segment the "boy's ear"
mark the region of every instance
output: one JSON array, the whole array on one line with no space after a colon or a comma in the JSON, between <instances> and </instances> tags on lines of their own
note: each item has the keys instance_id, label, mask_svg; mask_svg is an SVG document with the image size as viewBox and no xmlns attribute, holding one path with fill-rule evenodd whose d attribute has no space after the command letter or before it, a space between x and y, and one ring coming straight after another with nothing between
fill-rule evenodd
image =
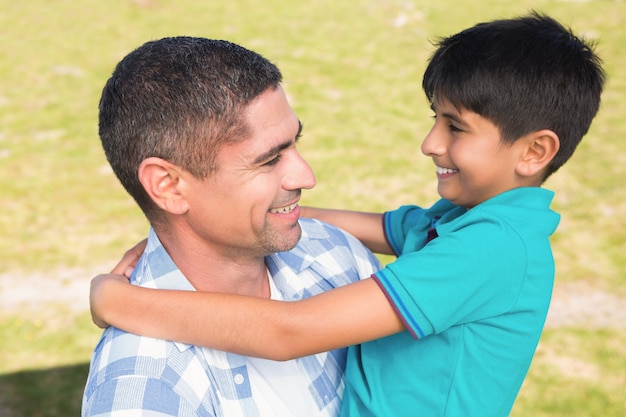
<instances>
[{"instance_id":1,"label":"boy's ear","mask_svg":"<svg viewBox=\"0 0 626 417\"><path fill-rule=\"evenodd\" d=\"M142 161L139 168L138 173L139 180L150 197L158 207L167 212L174 214L184 214L188 209L188 205L184 193L181 193L180 186L182 179L182 170L177 166L161 158L155 157L149 157Z\"/></svg>"},{"instance_id":2,"label":"boy's ear","mask_svg":"<svg viewBox=\"0 0 626 417\"><path fill-rule=\"evenodd\" d=\"M516 172L520 175L526 177L531 177L541 173L548 165L552 160L560 148L560 142L556 133L547 129L533 132L521 140L521 145L524 146L522 155L516 168Z\"/></svg>"}]
</instances>

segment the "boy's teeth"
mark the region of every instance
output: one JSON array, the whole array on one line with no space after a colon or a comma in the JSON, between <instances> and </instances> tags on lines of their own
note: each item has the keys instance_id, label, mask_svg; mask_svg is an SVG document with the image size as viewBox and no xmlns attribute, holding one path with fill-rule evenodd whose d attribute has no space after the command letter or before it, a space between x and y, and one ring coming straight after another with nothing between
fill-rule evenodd
<instances>
[{"instance_id":1,"label":"boy's teeth","mask_svg":"<svg viewBox=\"0 0 626 417\"><path fill-rule=\"evenodd\" d=\"M288 206L277 208L273 208L268 211L271 213L288 213L294 210L297 205L297 203L295 203Z\"/></svg>"},{"instance_id":2,"label":"boy's teeth","mask_svg":"<svg viewBox=\"0 0 626 417\"><path fill-rule=\"evenodd\" d=\"M450 173L457 172L457 170L453 169L446 168L437 166L436 168L436 172L439 174L445 174Z\"/></svg>"}]
</instances>

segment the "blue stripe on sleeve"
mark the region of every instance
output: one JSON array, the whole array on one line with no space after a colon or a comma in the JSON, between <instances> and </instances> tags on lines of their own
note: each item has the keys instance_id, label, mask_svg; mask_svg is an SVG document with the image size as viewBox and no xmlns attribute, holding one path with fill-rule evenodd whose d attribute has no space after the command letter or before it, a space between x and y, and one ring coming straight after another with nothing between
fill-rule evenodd
<instances>
[{"instance_id":1,"label":"blue stripe on sleeve","mask_svg":"<svg viewBox=\"0 0 626 417\"><path fill-rule=\"evenodd\" d=\"M420 338L424 337L424 332L410 313L408 308L392 285L385 273L384 269L373 274L383 285L383 287L390 295L395 307L398 311L403 319L410 327L408 330L415 336ZM413 333L413 329L417 330L417 334Z\"/></svg>"},{"instance_id":2,"label":"blue stripe on sleeve","mask_svg":"<svg viewBox=\"0 0 626 417\"><path fill-rule=\"evenodd\" d=\"M397 256L400 252L400 248L398 242L393 238L395 237L392 232L390 216L390 212L385 212L383 216L384 235L387 242Z\"/></svg>"}]
</instances>

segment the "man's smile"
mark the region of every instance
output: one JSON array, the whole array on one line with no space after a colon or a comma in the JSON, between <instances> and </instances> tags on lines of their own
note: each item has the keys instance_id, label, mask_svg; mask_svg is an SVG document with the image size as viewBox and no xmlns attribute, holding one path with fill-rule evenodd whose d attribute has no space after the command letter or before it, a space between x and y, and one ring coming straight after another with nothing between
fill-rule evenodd
<instances>
[{"instance_id":1,"label":"man's smile","mask_svg":"<svg viewBox=\"0 0 626 417\"><path fill-rule=\"evenodd\" d=\"M297 203L294 203L287 206L275 208L271 208L270 207L269 212L275 214L281 213L279 214L286 214L291 212L297 207Z\"/></svg>"}]
</instances>

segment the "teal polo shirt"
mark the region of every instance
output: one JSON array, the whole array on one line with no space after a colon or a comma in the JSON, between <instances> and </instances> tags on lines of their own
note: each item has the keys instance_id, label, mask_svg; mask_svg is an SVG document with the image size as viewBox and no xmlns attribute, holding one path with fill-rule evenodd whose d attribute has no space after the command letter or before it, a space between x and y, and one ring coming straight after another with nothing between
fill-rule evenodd
<instances>
[{"instance_id":1,"label":"teal polo shirt","mask_svg":"<svg viewBox=\"0 0 626 417\"><path fill-rule=\"evenodd\" d=\"M408 331L349 348L342 416L392 416L483 417L508 415L530 365L547 315L554 279L554 264L549 238L558 225L559 215L549 208L554 193L541 188L530 187L510 190L468 210L442 199L429 209L407 205L384 215L385 234L398 259L373 275L406 325ZM435 227L438 237L426 244L426 237L430 227Z\"/></svg>"}]
</instances>

